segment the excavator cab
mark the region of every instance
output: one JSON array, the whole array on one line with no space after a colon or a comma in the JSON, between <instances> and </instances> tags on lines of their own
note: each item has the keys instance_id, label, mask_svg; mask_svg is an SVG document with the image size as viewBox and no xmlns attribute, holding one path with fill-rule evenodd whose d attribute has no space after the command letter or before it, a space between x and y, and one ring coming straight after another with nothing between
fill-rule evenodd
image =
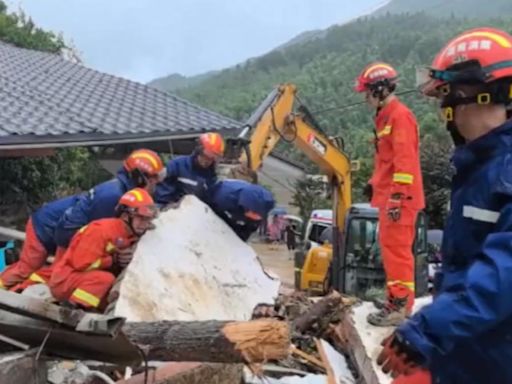
<instances>
[{"instance_id":1,"label":"excavator cab","mask_svg":"<svg viewBox=\"0 0 512 384\"><path fill-rule=\"evenodd\" d=\"M321 236L322 245L308 249L304 258L304 253L297 252L295 256L295 284L297 289L303 290L315 295L325 294L331 287L341 292L367 300L383 296L385 284L385 277L380 248L378 241L378 211L367 204L353 204L350 209L346 219L346 230L340 245L341 249L339 253L342 260L338 263L332 263L332 227L327 228ZM417 296L425 296L428 292L427 223L426 215L422 212L418 216L416 227L416 236L413 251L416 271L415 280ZM331 281L332 265L340 265L338 285L333 287Z\"/></svg>"}]
</instances>

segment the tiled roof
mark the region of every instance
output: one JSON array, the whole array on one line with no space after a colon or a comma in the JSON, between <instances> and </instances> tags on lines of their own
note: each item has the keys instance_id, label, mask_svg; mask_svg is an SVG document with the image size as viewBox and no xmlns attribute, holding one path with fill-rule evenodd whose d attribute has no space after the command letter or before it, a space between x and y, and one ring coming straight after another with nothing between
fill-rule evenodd
<instances>
[{"instance_id":1,"label":"tiled roof","mask_svg":"<svg viewBox=\"0 0 512 384\"><path fill-rule=\"evenodd\" d=\"M91 143L133 141L144 139L195 135L202 131L227 130L236 130L240 123L177 97L139 83L103 73L65 59L58 55L20 48L0 42L0 148L15 148L19 146L42 146L59 143Z\"/></svg>"}]
</instances>

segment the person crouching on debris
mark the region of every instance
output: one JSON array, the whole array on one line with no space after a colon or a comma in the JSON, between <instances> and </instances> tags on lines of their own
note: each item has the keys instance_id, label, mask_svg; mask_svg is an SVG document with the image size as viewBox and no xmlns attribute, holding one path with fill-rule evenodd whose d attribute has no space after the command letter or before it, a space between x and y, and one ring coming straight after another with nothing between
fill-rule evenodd
<instances>
[{"instance_id":1,"label":"person crouching on debris","mask_svg":"<svg viewBox=\"0 0 512 384\"><path fill-rule=\"evenodd\" d=\"M31 285L47 282L52 272L52 265L44 266L47 254L50 250L55 251L55 257L57 261L68 247L72 237L78 230L90 222L102 218L115 217L115 208L121 196L129 190L138 187L153 191L157 183L165 177L165 169L162 161L158 154L151 150L145 149L136 149L125 159L122 167L115 178L100 184L83 193L70 198L50 203L32 216L35 231L47 249L45 253L33 240L28 229L25 247L29 247L30 252L21 254L20 260L8 275L6 286L13 286L11 290L18 292L22 291Z\"/></svg>"},{"instance_id":2,"label":"person crouching on debris","mask_svg":"<svg viewBox=\"0 0 512 384\"><path fill-rule=\"evenodd\" d=\"M168 161L166 166L167 174L163 182L158 184L154 195L155 201L160 207L164 207L172 203L177 203L185 194L192 194L203 200L207 197L209 188L213 186L217 180L216 167L216 161L223 156L225 145L222 136L218 133L205 133L200 136L197 147L191 155L177 157Z\"/></svg>"},{"instance_id":3,"label":"person crouching on debris","mask_svg":"<svg viewBox=\"0 0 512 384\"><path fill-rule=\"evenodd\" d=\"M57 224L66 209L74 205L79 196L75 195L57 200L43 205L32 214L26 224L25 229L26 238L23 243L19 260L7 267L7 269L0 274L0 289L11 289L16 290L16 286L30 277L34 280L39 280L37 275L31 276L36 271L43 266L50 255L54 255L57 248L53 235Z\"/></svg>"},{"instance_id":4,"label":"person crouching on debris","mask_svg":"<svg viewBox=\"0 0 512 384\"><path fill-rule=\"evenodd\" d=\"M477 28L466 31L455 37L440 50L430 67L425 70L420 88L425 95L438 99L455 146L452 162L456 171L451 184L451 206L444 230L442 246L442 273L435 286L436 295L431 305L427 305L407 320L386 340L378 361L386 372L392 372L394 376L401 375L394 383L463 383L467 384L496 383L512 383L512 109L512 36L504 31L492 28Z\"/></svg>"},{"instance_id":5,"label":"person crouching on debris","mask_svg":"<svg viewBox=\"0 0 512 384\"><path fill-rule=\"evenodd\" d=\"M215 213L227 223L243 241L247 241L253 232L257 231L262 221L274 207L275 203L273 196L269 191L260 185L254 184L241 180L225 180L217 182L212 188L208 203Z\"/></svg>"},{"instance_id":6,"label":"person crouching on debris","mask_svg":"<svg viewBox=\"0 0 512 384\"><path fill-rule=\"evenodd\" d=\"M106 298L118 274L129 264L132 259L136 244L141 237L150 227L157 214L157 209L151 196L147 191L141 188L136 188L124 194L116 207L116 217L97 220L80 229L74 236L69 247L61 258L55 264L48 284L52 294L59 302L63 302L72 306L87 309L102 310L106 305Z\"/></svg>"}]
</instances>

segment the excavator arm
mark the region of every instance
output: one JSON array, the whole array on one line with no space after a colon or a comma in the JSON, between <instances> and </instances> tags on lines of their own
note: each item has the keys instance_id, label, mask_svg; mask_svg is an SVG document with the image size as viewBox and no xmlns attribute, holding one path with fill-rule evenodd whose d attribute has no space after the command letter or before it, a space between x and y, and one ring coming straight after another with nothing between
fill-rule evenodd
<instances>
[{"instance_id":1,"label":"excavator arm","mask_svg":"<svg viewBox=\"0 0 512 384\"><path fill-rule=\"evenodd\" d=\"M343 260L339 257L340 243L340 235L345 229L346 216L351 205L351 163L346 154L323 132L307 109L302 106L294 110L296 95L296 87L291 84L283 84L271 92L248 120L246 127L238 138L247 141L247 150L239 157L239 162L255 172L261 167L263 161L271 152L279 141L283 140L294 145L308 156L328 177L332 188L334 236L333 240L334 258L334 271L340 271L343 267ZM333 272L332 283L337 287L339 273Z\"/></svg>"}]
</instances>

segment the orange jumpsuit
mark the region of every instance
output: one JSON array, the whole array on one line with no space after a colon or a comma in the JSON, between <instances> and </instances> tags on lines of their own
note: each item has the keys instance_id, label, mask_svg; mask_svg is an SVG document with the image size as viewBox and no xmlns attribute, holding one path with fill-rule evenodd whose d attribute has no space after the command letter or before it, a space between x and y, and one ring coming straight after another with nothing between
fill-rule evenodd
<instances>
[{"instance_id":1,"label":"orange jumpsuit","mask_svg":"<svg viewBox=\"0 0 512 384\"><path fill-rule=\"evenodd\" d=\"M387 283L387 297L408 298L407 309L411 309L414 302L414 259L412 248L415 236L415 222L418 211L424 208L425 204L419 154L419 129L414 115L405 105L395 98L382 108L378 113L375 119L377 142L374 171L370 180L373 190L371 205L379 209L379 237ZM396 222L387 217L387 208L391 195L396 193L403 194L400 219Z\"/></svg>"},{"instance_id":2,"label":"orange jumpsuit","mask_svg":"<svg viewBox=\"0 0 512 384\"><path fill-rule=\"evenodd\" d=\"M0 288L7 289L24 280L36 269L42 265L48 256L47 251L43 245L39 240L36 234L32 222L31 217L27 222L25 229L26 237L21 252L19 261L7 267L5 271L0 276Z\"/></svg>"},{"instance_id":3,"label":"orange jumpsuit","mask_svg":"<svg viewBox=\"0 0 512 384\"><path fill-rule=\"evenodd\" d=\"M93 308L102 308L106 303L106 297L115 280L112 270L113 262L113 255L119 250L129 247L134 241L125 222L118 218L108 218L94 221L81 229L73 237L69 247L62 257L54 264L52 273L48 284L52 294L58 301L68 301L88 309Z\"/></svg>"},{"instance_id":4,"label":"orange jumpsuit","mask_svg":"<svg viewBox=\"0 0 512 384\"><path fill-rule=\"evenodd\" d=\"M392 381L392 384L431 384L432 380L430 372L426 370L421 370L409 375L401 375L396 378Z\"/></svg>"}]
</instances>

